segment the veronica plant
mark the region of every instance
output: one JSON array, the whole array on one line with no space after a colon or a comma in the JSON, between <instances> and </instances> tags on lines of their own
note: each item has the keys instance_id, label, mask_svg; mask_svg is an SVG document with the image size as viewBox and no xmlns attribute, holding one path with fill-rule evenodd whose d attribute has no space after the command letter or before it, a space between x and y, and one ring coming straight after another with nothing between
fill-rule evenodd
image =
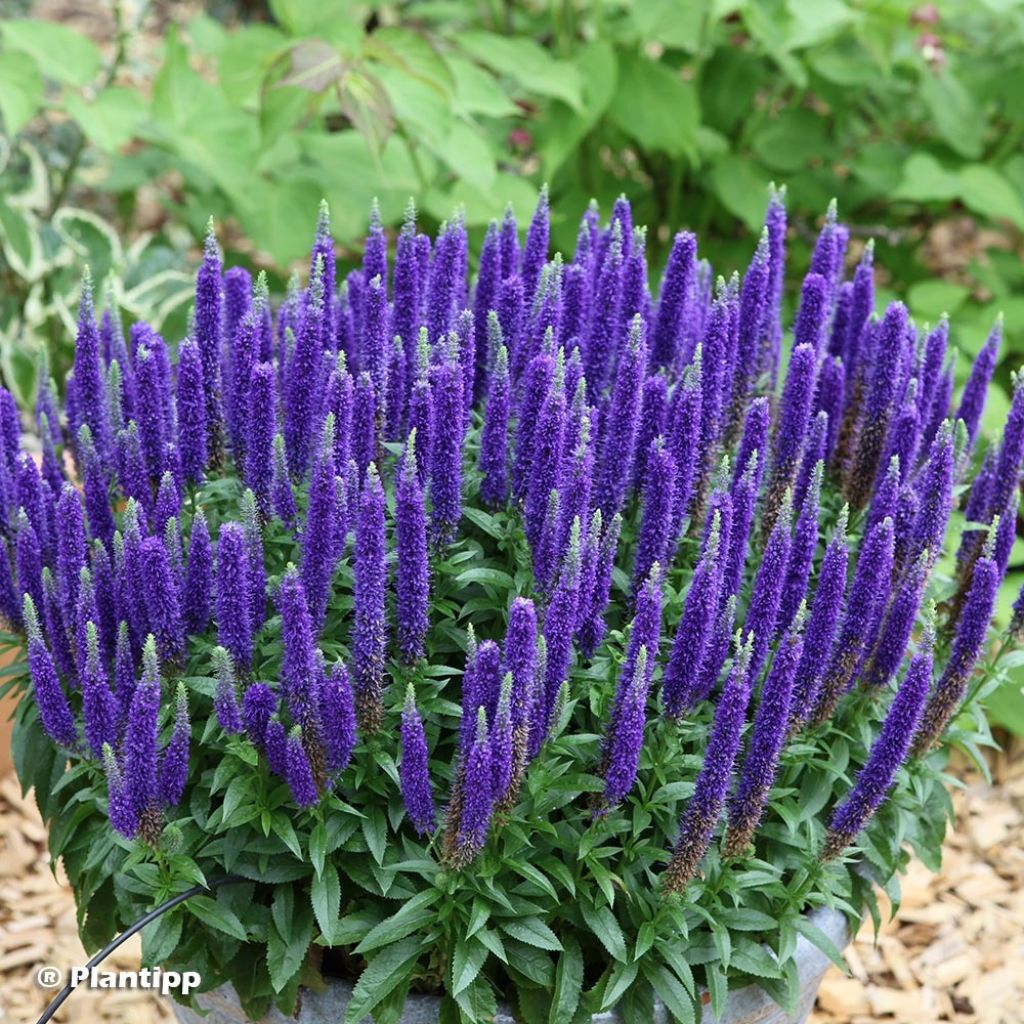
<instances>
[{"instance_id":1,"label":"veronica plant","mask_svg":"<svg viewBox=\"0 0 1024 1024\"><path fill-rule=\"evenodd\" d=\"M84 940L92 947L172 893L229 872L244 881L186 901L144 931L145 960L201 971L205 986L231 980L249 1013L294 1008L301 987L337 975L357 981L346 1021L395 1021L410 990L439 994L446 1020L488 1021L501 998L526 1022L567 1022L617 1004L635 1019L650 1020L655 994L683 1022L753 979L785 1006L797 998L792 954L798 932L836 954L805 916L818 905L876 914L875 885L894 893L911 850L934 866L949 813L942 772L951 743L972 750L989 739L978 702L1000 677L987 653L994 600L1009 552L1024 448L1024 382L1018 382L1002 438L983 440L977 426L994 359L980 362L957 413L951 404L946 325L929 332L898 302L876 312L870 245L847 280L846 232L830 208L802 289L790 345L780 303L785 257L785 196L776 191L746 275L715 279L692 234L679 233L660 283L650 291L643 236L623 199L603 224L595 206L584 212L574 253L550 257L546 194L521 238L511 210L488 230L474 281L460 213L427 238L410 210L393 259L375 214L362 264L340 277L326 209L322 209L307 277L271 312L263 283L224 265L212 230L198 274L190 336L173 346L142 321L125 334L113 310L98 316L86 276L63 412L45 379L36 406L42 461L22 455L14 403L0 394L0 610L28 652L15 746L21 780L34 788L78 899ZM951 509L966 499L972 532L948 539Z\"/></svg>"}]
</instances>

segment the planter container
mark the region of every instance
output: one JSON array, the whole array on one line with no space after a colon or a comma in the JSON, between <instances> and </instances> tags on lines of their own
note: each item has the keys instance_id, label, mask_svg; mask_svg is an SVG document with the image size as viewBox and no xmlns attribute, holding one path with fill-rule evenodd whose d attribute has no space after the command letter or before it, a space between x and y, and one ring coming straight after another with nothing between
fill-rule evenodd
<instances>
[{"instance_id":1,"label":"planter container","mask_svg":"<svg viewBox=\"0 0 1024 1024\"><path fill-rule=\"evenodd\" d=\"M721 1017L712 1016L706 993L704 999L703 1024L804 1024L812 1009L821 980L829 966L829 958L800 935L794 953L801 984L797 1008L793 1014L786 1014L760 987L752 986L730 992ZM350 983L331 979L324 993L303 991L300 1010L296 1018L288 1018L275 1009L261 1020L264 1024L338 1024L342 1023L352 990ZM206 1016L178 1004L174 1008L180 1024L249 1024L233 988L226 985L196 997ZM402 1024L437 1024L440 1002L436 997L410 994L401 1019ZM845 917L837 911L822 908L808 916L841 950L851 938ZM593 1016L593 1024L619 1024L621 1018L614 1010ZM671 1024L672 1018L657 999L652 1024ZM516 1024L505 1006L499 1010L493 1024ZM370 1024L369 1016L362 1024Z\"/></svg>"}]
</instances>

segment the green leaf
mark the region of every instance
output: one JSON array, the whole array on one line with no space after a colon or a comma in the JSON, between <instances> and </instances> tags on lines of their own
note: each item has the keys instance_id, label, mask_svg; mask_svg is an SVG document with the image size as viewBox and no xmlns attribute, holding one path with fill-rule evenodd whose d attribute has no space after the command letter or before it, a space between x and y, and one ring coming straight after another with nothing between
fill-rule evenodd
<instances>
[{"instance_id":1,"label":"green leaf","mask_svg":"<svg viewBox=\"0 0 1024 1024\"><path fill-rule=\"evenodd\" d=\"M752 163L734 156L729 156L715 165L711 172L712 188L719 199L728 210L742 219L751 230L758 230L763 222L767 201L768 176Z\"/></svg>"},{"instance_id":2,"label":"green leaf","mask_svg":"<svg viewBox=\"0 0 1024 1024\"><path fill-rule=\"evenodd\" d=\"M573 937L567 937L564 943L564 950L559 958L556 969L555 988L548 1024L571 1024L575 1016L580 1000L584 975L583 957L579 945Z\"/></svg>"},{"instance_id":3,"label":"green leaf","mask_svg":"<svg viewBox=\"0 0 1024 1024\"><path fill-rule=\"evenodd\" d=\"M11 136L15 135L31 120L41 105L43 94L43 81L35 61L28 54L18 51L0 52L0 115L2 115L4 131Z\"/></svg>"},{"instance_id":4,"label":"green leaf","mask_svg":"<svg viewBox=\"0 0 1024 1024\"><path fill-rule=\"evenodd\" d=\"M441 895L439 890L432 888L419 893L403 905L395 914L376 925L357 946L355 952L362 954L390 944L415 932L423 929L435 919L436 913L431 909Z\"/></svg>"},{"instance_id":5,"label":"green leaf","mask_svg":"<svg viewBox=\"0 0 1024 1024\"><path fill-rule=\"evenodd\" d=\"M319 36L337 45L353 50L362 39L362 21L357 15L359 5L352 0L317 0L316 4L306 0L270 0L270 7L275 19L294 37Z\"/></svg>"},{"instance_id":6,"label":"green leaf","mask_svg":"<svg viewBox=\"0 0 1024 1024\"><path fill-rule=\"evenodd\" d=\"M635 961L628 964L620 963L614 964L606 985L601 1003L600 1009L605 1010L617 1005L623 994L628 990L635 980L639 970L639 965Z\"/></svg>"},{"instance_id":7,"label":"green leaf","mask_svg":"<svg viewBox=\"0 0 1024 1024\"><path fill-rule=\"evenodd\" d=\"M337 869L333 863L328 863L321 874L315 876L311 888L312 907L320 930L326 940L330 943L340 915L340 883Z\"/></svg>"},{"instance_id":8,"label":"green leaf","mask_svg":"<svg viewBox=\"0 0 1024 1024\"><path fill-rule=\"evenodd\" d=\"M111 86L104 90L90 103L76 93L69 93L64 101L68 112L78 123L89 140L100 149L109 152L115 152L131 140L148 113L146 105L139 93L132 89Z\"/></svg>"},{"instance_id":9,"label":"green leaf","mask_svg":"<svg viewBox=\"0 0 1024 1024\"><path fill-rule=\"evenodd\" d=\"M963 168L960 174L960 195L966 205L976 212L991 218L1008 220L1018 228L1024 231L1024 200L996 168L986 164L973 164Z\"/></svg>"},{"instance_id":10,"label":"green leaf","mask_svg":"<svg viewBox=\"0 0 1024 1024\"><path fill-rule=\"evenodd\" d=\"M384 856L387 838L387 818L380 807L368 808L367 816L361 822L363 834L372 855L378 865L383 865Z\"/></svg>"},{"instance_id":11,"label":"green leaf","mask_svg":"<svg viewBox=\"0 0 1024 1024\"><path fill-rule=\"evenodd\" d=\"M463 587L473 583L481 583L496 586L508 591L515 590L515 582L512 576L502 570L484 566L468 568L455 577L454 584L459 587Z\"/></svg>"},{"instance_id":12,"label":"green leaf","mask_svg":"<svg viewBox=\"0 0 1024 1024\"><path fill-rule=\"evenodd\" d=\"M624 133L646 149L658 150L675 157L692 156L696 150L696 134L700 119L698 98L694 85L664 65L639 54L626 52L619 55L619 74L618 85L609 110L609 117Z\"/></svg>"},{"instance_id":13,"label":"green leaf","mask_svg":"<svg viewBox=\"0 0 1024 1024\"><path fill-rule=\"evenodd\" d=\"M454 173L475 187L485 191L493 185L497 171L494 154L481 133L462 121L454 121L437 151L438 155Z\"/></svg>"},{"instance_id":14,"label":"green leaf","mask_svg":"<svg viewBox=\"0 0 1024 1024\"><path fill-rule=\"evenodd\" d=\"M23 280L32 281L41 276L46 267L42 245L34 218L28 213L9 205L0 193L0 242L5 257L13 269Z\"/></svg>"},{"instance_id":15,"label":"green leaf","mask_svg":"<svg viewBox=\"0 0 1024 1024\"><path fill-rule=\"evenodd\" d=\"M968 91L949 68L938 70L923 68L921 72L920 93L930 110L933 121L944 141L961 156L968 159L977 159L982 153L987 120Z\"/></svg>"},{"instance_id":16,"label":"green leaf","mask_svg":"<svg viewBox=\"0 0 1024 1024\"><path fill-rule=\"evenodd\" d=\"M909 157L903 165L902 180L893 197L917 201L948 200L957 198L960 190L960 183L957 175L944 168L935 157L927 153L916 152Z\"/></svg>"},{"instance_id":17,"label":"green leaf","mask_svg":"<svg viewBox=\"0 0 1024 1024\"><path fill-rule=\"evenodd\" d=\"M186 906L191 914L207 925L244 942L249 939L245 928L234 911L223 905L215 899L204 895L198 895L187 901Z\"/></svg>"},{"instance_id":18,"label":"green leaf","mask_svg":"<svg viewBox=\"0 0 1024 1024\"><path fill-rule=\"evenodd\" d=\"M455 43L484 65L515 80L526 90L562 100L578 111L583 110L579 75L573 64L555 59L542 47L531 39L524 37L505 36L478 30L459 33L455 38Z\"/></svg>"},{"instance_id":19,"label":"green leaf","mask_svg":"<svg viewBox=\"0 0 1024 1024\"><path fill-rule=\"evenodd\" d=\"M455 100L454 104L456 112L463 116L477 114L489 117L502 118L513 116L518 113L518 109L505 92L493 75L468 59L457 55L448 57L447 64L454 80Z\"/></svg>"},{"instance_id":20,"label":"green leaf","mask_svg":"<svg viewBox=\"0 0 1024 1024\"><path fill-rule=\"evenodd\" d=\"M456 997L475 981L489 954L487 947L477 939L471 938L466 939L460 938L457 942L451 968L452 985L451 994Z\"/></svg>"},{"instance_id":21,"label":"green leaf","mask_svg":"<svg viewBox=\"0 0 1024 1024\"><path fill-rule=\"evenodd\" d=\"M413 971L421 948L420 940L410 937L384 949L371 960L358 979L347 1007L344 1020L346 1024L360 1024L387 995L405 981Z\"/></svg>"},{"instance_id":22,"label":"green leaf","mask_svg":"<svg viewBox=\"0 0 1024 1024\"><path fill-rule=\"evenodd\" d=\"M162 915L142 930L142 952L144 965L159 966L169 961L178 946L183 926L183 914L172 911Z\"/></svg>"},{"instance_id":23,"label":"green leaf","mask_svg":"<svg viewBox=\"0 0 1024 1024\"><path fill-rule=\"evenodd\" d=\"M773 169L792 172L801 169L812 158L825 155L829 149L825 131L825 120L812 111L804 108L782 110L778 116L768 121L752 140L752 149L766 166Z\"/></svg>"},{"instance_id":24,"label":"green leaf","mask_svg":"<svg viewBox=\"0 0 1024 1024\"><path fill-rule=\"evenodd\" d=\"M822 952L838 967L846 973L847 967L839 950L834 943L823 931L813 924L804 916L799 916L794 922L797 931Z\"/></svg>"},{"instance_id":25,"label":"green leaf","mask_svg":"<svg viewBox=\"0 0 1024 1024\"><path fill-rule=\"evenodd\" d=\"M643 41L654 42L661 47L684 50L689 53L697 53L700 48L702 27L712 4L707 0L695 0L682 4L674 0L644 0L631 6L630 16Z\"/></svg>"},{"instance_id":26,"label":"green leaf","mask_svg":"<svg viewBox=\"0 0 1024 1024\"><path fill-rule=\"evenodd\" d=\"M622 930L612 910L606 906L596 907L589 907L586 903L582 903L580 909L589 928L600 941L612 957L620 962L625 962L627 958L627 949Z\"/></svg>"},{"instance_id":27,"label":"green leaf","mask_svg":"<svg viewBox=\"0 0 1024 1024\"><path fill-rule=\"evenodd\" d=\"M925 280L912 285L907 291L907 303L914 314L923 318L929 322L933 322L944 313L955 314L962 306L970 294L968 287L956 283L939 280Z\"/></svg>"},{"instance_id":28,"label":"green leaf","mask_svg":"<svg viewBox=\"0 0 1024 1024\"><path fill-rule=\"evenodd\" d=\"M85 85L92 81L100 70L102 61L98 48L88 37L56 22L27 19L0 20L0 31L8 48L21 51L31 56L46 77L77 86Z\"/></svg>"},{"instance_id":29,"label":"green leaf","mask_svg":"<svg viewBox=\"0 0 1024 1024\"><path fill-rule=\"evenodd\" d=\"M455 997L464 1020L476 1024L483 1024L494 1020L497 1012L496 998L490 985L483 976L478 976L469 987Z\"/></svg>"},{"instance_id":30,"label":"green leaf","mask_svg":"<svg viewBox=\"0 0 1024 1024\"><path fill-rule=\"evenodd\" d=\"M522 942L540 949L554 951L561 951L563 947L554 933L544 921L534 915L529 917L499 921L499 927L505 933Z\"/></svg>"},{"instance_id":31,"label":"green leaf","mask_svg":"<svg viewBox=\"0 0 1024 1024\"><path fill-rule=\"evenodd\" d=\"M318 876L322 873L326 856L327 842L327 829L325 823L321 821L315 826L310 835L308 848L311 862Z\"/></svg>"},{"instance_id":32,"label":"green leaf","mask_svg":"<svg viewBox=\"0 0 1024 1024\"><path fill-rule=\"evenodd\" d=\"M304 964L312 937L313 916L308 905L303 903L295 915L282 922L275 912L267 930L267 966L274 992L281 992ZM273 909L277 908L277 898Z\"/></svg>"},{"instance_id":33,"label":"green leaf","mask_svg":"<svg viewBox=\"0 0 1024 1024\"><path fill-rule=\"evenodd\" d=\"M234 30L227 34L226 42L218 58L218 79L225 96L238 107L246 107L258 101L265 77L276 59L287 49L288 41L284 34L277 29L264 24L251 24Z\"/></svg>"},{"instance_id":34,"label":"green leaf","mask_svg":"<svg viewBox=\"0 0 1024 1024\"><path fill-rule=\"evenodd\" d=\"M689 993L674 975L662 965L645 960L642 964L643 974L672 1015L674 1019L682 1024L692 1024L696 1020L693 1001Z\"/></svg>"}]
</instances>

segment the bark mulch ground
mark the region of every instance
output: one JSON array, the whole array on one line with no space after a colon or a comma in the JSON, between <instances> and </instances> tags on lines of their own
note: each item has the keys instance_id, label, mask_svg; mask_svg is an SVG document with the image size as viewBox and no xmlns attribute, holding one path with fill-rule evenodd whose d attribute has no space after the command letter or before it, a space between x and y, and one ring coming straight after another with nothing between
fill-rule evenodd
<instances>
[{"instance_id":1,"label":"bark mulch ground","mask_svg":"<svg viewBox=\"0 0 1024 1024\"><path fill-rule=\"evenodd\" d=\"M942 873L935 877L916 861L903 881L903 902L897 919L884 927L876 945L870 921L846 952L849 977L834 968L825 978L811 1024L940 1024L1024 1024L1024 743L1018 740L992 760L993 785L989 785L975 772L963 769L964 790L955 796L959 827L947 837ZM0 1024L33 1024L52 995L35 984L38 968L53 964L64 970L87 959L77 936L73 899L60 869L54 879L46 849L45 832L32 799L23 801L13 777L0 779ZM133 991L77 991L55 1020L96 1024L171 1024L170 1010L155 996ZM124 945L106 966L128 971L139 966L138 940Z\"/></svg>"}]
</instances>

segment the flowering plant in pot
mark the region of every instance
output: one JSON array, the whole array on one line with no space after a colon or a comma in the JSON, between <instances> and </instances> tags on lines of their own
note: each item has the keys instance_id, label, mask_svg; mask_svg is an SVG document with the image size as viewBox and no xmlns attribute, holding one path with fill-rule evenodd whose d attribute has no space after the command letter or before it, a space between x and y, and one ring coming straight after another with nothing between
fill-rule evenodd
<instances>
[{"instance_id":1,"label":"flowering plant in pot","mask_svg":"<svg viewBox=\"0 0 1024 1024\"><path fill-rule=\"evenodd\" d=\"M950 743L974 750L989 739L979 702L1000 674L986 653L993 603L1013 539L1024 436L1024 390L1017 386L1002 438L986 446L978 427L1000 340L995 331L954 404L945 321L926 331L897 302L875 315L871 246L845 281L846 231L830 208L802 285L790 343L781 324L786 220L782 193L772 193L763 234L744 276L714 280L690 233L677 234L659 285L649 292L643 233L620 198L606 224L588 208L571 261L549 256L547 195L543 193L522 243L511 213L488 229L471 287L466 232L458 214L431 241L408 215L393 255L374 215L362 263L339 283L326 210L318 225L309 274L272 313L264 282L223 264L211 232L198 276L191 334L172 350L149 326L96 315L86 278L64 417L47 382L36 404L42 466L19 452L19 420L9 396L0 396L2 494L8 553L0 578L3 614L27 639L29 667L14 746L21 780L34 789L76 894L84 942L95 948L155 906L197 884L210 887L160 916L142 932L146 962L201 973L204 990L228 983L247 1014L295 1013L309 993L347 979L345 1021L401 1021L407 1001L428 995L442 1021L490 1021L503 1005L523 1022L575 1022L612 1009L634 1021L727 1014L732 992L754 984L793 1017L808 1000L793 953L801 942L840 955L813 913L831 907L853 922L877 912L876 886L895 894L910 851L936 865L949 811L943 771ZM953 544L946 522L960 501L970 527Z\"/></svg>"}]
</instances>

